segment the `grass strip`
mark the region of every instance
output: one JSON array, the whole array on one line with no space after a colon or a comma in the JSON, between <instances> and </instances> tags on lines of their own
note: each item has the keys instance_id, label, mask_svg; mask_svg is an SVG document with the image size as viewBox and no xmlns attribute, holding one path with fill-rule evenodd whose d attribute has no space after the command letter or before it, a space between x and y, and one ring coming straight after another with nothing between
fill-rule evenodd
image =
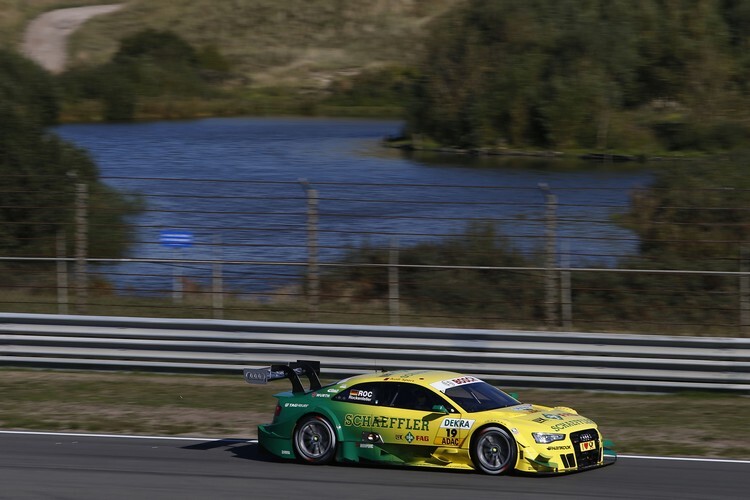
<instances>
[{"instance_id":1,"label":"grass strip","mask_svg":"<svg viewBox=\"0 0 750 500\"><path fill-rule=\"evenodd\" d=\"M288 381L273 382L265 386L249 386L240 375L191 375L23 369L1 369L0 374L0 429L176 435L196 435L220 438L254 438L258 424L270 421L275 404L273 393L288 390ZM666 394L616 393L573 390L544 390L507 387L506 391L519 393L521 401L572 407L598 422L605 437L615 442L618 453L675 456L750 459L750 433L746 430L750 398L740 395L696 393Z\"/></svg>"}]
</instances>

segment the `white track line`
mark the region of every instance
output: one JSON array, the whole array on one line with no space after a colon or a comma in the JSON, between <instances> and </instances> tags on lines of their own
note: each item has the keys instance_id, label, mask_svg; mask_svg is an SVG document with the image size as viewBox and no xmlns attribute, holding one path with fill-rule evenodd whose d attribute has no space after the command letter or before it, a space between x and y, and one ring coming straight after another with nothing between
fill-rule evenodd
<instances>
[{"instance_id":1,"label":"white track line","mask_svg":"<svg viewBox=\"0 0 750 500\"><path fill-rule=\"evenodd\" d=\"M119 434L76 433L60 432L24 431L0 431L0 434L33 435L67 437L84 437L107 438L136 439L147 439L185 441L221 441L242 443L245 442L252 443L257 442L257 439L223 438L209 437L192 437L170 436L125 435Z\"/></svg>"},{"instance_id":2,"label":"white track line","mask_svg":"<svg viewBox=\"0 0 750 500\"><path fill-rule=\"evenodd\" d=\"M683 457L672 457L650 456L626 455L622 455L618 454L616 458L635 459L664 460L678 461L707 462L750 464L750 460L729 459L711 458Z\"/></svg>"},{"instance_id":3,"label":"white track line","mask_svg":"<svg viewBox=\"0 0 750 500\"><path fill-rule=\"evenodd\" d=\"M58 437L84 437L107 438L132 439L142 439L184 441L221 441L241 443L257 443L257 439L251 439L204 437L157 436L137 435L107 434L83 433L50 432L32 431L8 431L0 430L0 434L29 435L55 436ZM621 455L617 454L617 459L638 459L695 462L710 462L727 463L750 464L750 460L723 459L717 458L675 457L628 455Z\"/></svg>"}]
</instances>

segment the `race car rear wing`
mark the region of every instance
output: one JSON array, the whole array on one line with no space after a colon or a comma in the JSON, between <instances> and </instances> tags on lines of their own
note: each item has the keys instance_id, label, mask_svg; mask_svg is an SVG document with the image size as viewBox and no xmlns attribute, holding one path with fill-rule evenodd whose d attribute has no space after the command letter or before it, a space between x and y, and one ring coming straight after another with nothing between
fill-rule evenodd
<instances>
[{"instance_id":1,"label":"race car rear wing","mask_svg":"<svg viewBox=\"0 0 750 500\"><path fill-rule=\"evenodd\" d=\"M299 377L305 375L309 382L309 391L321 389L321 383L319 378L320 370L320 361L315 361L299 360L285 364L276 364L269 367L261 368L247 368L243 369L243 376L248 383L255 384L265 384L270 381L282 379L289 379L292 384L292 393L302 393L306 392Z\"/></svg>"}]
</instances>

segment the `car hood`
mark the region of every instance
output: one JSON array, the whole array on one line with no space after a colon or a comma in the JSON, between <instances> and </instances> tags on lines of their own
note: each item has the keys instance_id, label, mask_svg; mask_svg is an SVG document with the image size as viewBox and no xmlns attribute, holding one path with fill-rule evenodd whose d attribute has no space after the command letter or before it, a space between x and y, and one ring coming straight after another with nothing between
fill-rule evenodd
<instances>
[{"instance_id":1,"label":"car hood","mask_svg":"<svg viewBox=\"0 0 750 500\"><path fill-rule=\"evenodd\" d=\"M544 406L529 404L521 404L496 410L492 412L505 419L510 419L517 422L521 421L532 427L537 427L541 431L559 432L584 428L597 427L593 421L569 408L552 408Z\"/></svg>"}]
</instances>

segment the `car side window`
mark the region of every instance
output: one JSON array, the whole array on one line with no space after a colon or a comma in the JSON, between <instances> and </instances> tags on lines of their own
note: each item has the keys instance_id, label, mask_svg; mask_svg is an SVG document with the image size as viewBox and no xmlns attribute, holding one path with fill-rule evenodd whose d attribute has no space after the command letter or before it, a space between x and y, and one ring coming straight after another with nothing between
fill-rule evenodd
<instances>
[{"instance_id":1,"label":"car side window","mask_svg":"<svg viewBox=\"0 0 750 500\"><path fill-rule=\"evenodd\" d=\"M374 383L368 383L358 384L342 391L332 398L334 400L360 404L387 406L393 398L393 391L388 388L385 384L372 382Z\"/></svg>"},{"instance_id":2,"label":"car side window","mask_svg":"<svg viewBox=\"0 0 750 500\"><path fill-rule=\"evenodd\" d=\"M445 400L435 393L419 385L406 383L399 383L396 396L391 406L399 408L423 411L431 411L434 406L438 405L442 405L451 413L456 413L456 410Z\"/></svg>"}]
</instances>

